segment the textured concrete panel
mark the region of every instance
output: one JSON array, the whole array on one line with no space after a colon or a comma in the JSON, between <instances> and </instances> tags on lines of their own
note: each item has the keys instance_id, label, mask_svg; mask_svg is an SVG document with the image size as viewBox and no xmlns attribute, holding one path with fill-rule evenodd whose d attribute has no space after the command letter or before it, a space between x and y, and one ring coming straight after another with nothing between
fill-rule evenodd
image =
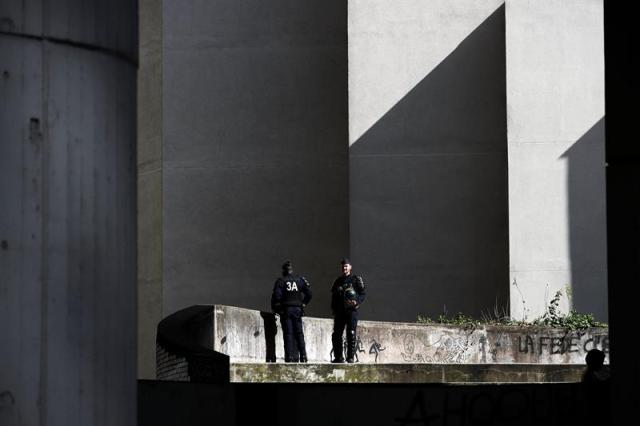
<instances>
[{"instance_id":1,"label":"textured concrete panel","mask_svg":"<svg viewBox=\"0 0 640 426\"><path fill-rule=\"evenodd\" d=\"M3 396L0 423L12 425L57 425L134 424L135 417L135 300L135 67L118 55L65 43L54 43L20 35L1 35L0 40L1 99L0 119L2 204L0 216L1 269L9 272L0 282L0 317L5 325L0 338L0 391ZM5 394L13 402L5 409Z\"/></svg>"},{"instance_id":2,"label":"textured concrete panel","mask_svg":"<svg viewBox=\"0 0 640 426\"><path fill-rule=\"evenodd\" d=\"M55 40L82 44L88 47L108 50L133 62L137 56L137 2L129 0L58 0L51 2L36 0L24 0L19 2L3 1L0 5L0 30L6 32L53 39Z\"/></svg>"},{"instance_id":3,"label":"textured concrete panel","mask_svg":"<svg viewBox=\"0 0 640 426\"><path fill-rule=\"evenodd\" d=\"M318 303L312 302L310 312L327 312L329 307L321 286L328 288L348 245L347 161L347 77L346 4L341 1L311 1L276 0L237 3L233 1L197 2L168 1L164 3L163 46L163 176L164 252L163 315L195 303L227 303L256 308L267 308L272 287L283 260L290 257L297 271L306 275L318 290Z\"/></svg>"},{"instance_id":4,"label":"textured concrete panel","mask_svg":"<svg viewBox=\"0 0 640 426\"><path fill-rule=\"evenodd\" d=\"M429 364L417 365L395 364L374 365L360 364L347 365L323 364L261 364L235 363L231 366L231 382L238 383L406 383L463 383L467 384L490 383L571 383L579 382L584 369L583 365L542 365L534 366L527 364L501 365L475 365Z\"/></svg>"},{"instance_id":5,"label":"textured concrete panel","mask_svg":"<svg viewBox=\"0 0 640 426\"><path fill-rule=\"evenodd\" d=\"M508 286L506 126L504 50L504 8L495 9L495 3L483 2L483 7L460 10L451 4L449 14L442 15L432 37L422 40L435 51L448 42L447 30L460 14L488 17L469 29L466 38L425 77L350 147L350 165L351 253L354 266L367 280L370 296L360 315L377 319L411 321L420 313L436 315L445 309L449 312L461 311L477 315L507 301ZM398 37L394 32L381 25L374 37ZM414 46L408 42L403 48L409 57ZM395 2L386 2L385 7L391 9L399 7ZM357 80L351 84L366 84ZM468 17L463 22L474 21Z\"/></svg>"},{"instance_id":6,"label":"textured concrete panel","mask_svg":"<svg viewBox=\"0 0 640 426\"><path fill-rule=\"evenodd\" d=\"M224 303L264 310L268 309L273 284L280 273L280 266L284 258L292 258L296 272L306 275L316 296L309 306L309 312L328 312L328 294L332 280L337 273L339 257L343 252L335 245L346 236L344 188L345 181L344 164L301 164L288 166L285 173L276 165L242 169L206 168L201 169L169 168L164 169L164 281L163 300L165 312L172 312L191 304ZM299 177L293 182L289 173ZM336 191L324 191L336 187Z\"/></svg>"},{"instance_id":7,"label":"textured concrete panel","mask_svg":"<svg viewBox=\"0 0 640 426\"><path fill-rule=\"evenodd\" d=\"M498 8L503 5L504 0L393 0L349 0L349 7L349 134L350 145L356 141L455 49L467 36Z\"/></svg>"},{"instance_id":8,"label":"textured concrete panel","mask_svg":"<svg viewBox=\"0 0 640 426\"><path fill-rule=\"evenodd\" d=\"M607 313L605 182L604 171L604 68L602 0L547 0L534 2L511 0L506 3L507 84L509 164L509 213L511 305L513 317L532 319L543 313L549 301L558 290L565 292L561 305L563 311L570 309L593 313L597 319L606 321Z\"/></svg>"},{"instance_id":9,"label":"textured concrete panel","mask_svg":"<svg viewBox=\"0 0 640 426\"><path fill-rule=\"evenodd\" d=\"M3 277L0 281L0 320L3 324L0 339L3 343L0 352L0 387L3 394L3 404L0 415L3 425L39 425L38 395L41 390L41 352L46 350L46 342L41 341L44 312L41 303L43 296L42 276L43 272L43 220L42 203L43 195L42 178L43 174L42 93L43 83L41 46L37 42L0 37L1 66L0 111L0 203L0 265ZM5 399L12 400L12 404L5 403Z\"/></svg>"}]
</instances>

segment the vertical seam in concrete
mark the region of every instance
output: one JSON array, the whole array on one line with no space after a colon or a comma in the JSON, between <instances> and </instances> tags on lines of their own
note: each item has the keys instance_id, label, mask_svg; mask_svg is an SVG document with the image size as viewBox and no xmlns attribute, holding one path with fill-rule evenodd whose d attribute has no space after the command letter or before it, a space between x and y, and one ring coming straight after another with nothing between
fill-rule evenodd
<instances>
[{"instance_id":1,"label":"vertical seam in concrete","mask_svg":"<svg viewBox=\"0 0 640 426\"><path fill-rule=\"evenodd\" d=\"M41 60L42 104L41 131L42 135L41 160L41 231L42 235L41 246L41 303L40 334L41 338L40 359L40 373L39 404L40 426L46 426L48 410L47 404L48 372L48 258L48 238L47 225L49 213L48 192L48 174L49 170L48 161L49 152L48 115L49 90L48 71L48 42L44 39L41 43ZM43 1L42 6L42 32L46 32L46 9L47 2Z\"/></svg>"}]
</instances>

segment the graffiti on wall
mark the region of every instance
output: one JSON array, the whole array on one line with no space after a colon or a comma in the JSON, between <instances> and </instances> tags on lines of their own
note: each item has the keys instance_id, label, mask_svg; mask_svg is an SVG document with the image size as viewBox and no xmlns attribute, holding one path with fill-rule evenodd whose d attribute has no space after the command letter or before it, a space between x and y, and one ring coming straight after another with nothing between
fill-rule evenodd
<instances>
[{"instance_id":1,"label":"graffiti on wall","mask_svg":"<svg viewBox=\"0 0 640 426\"><path fill-rule=\"evenodd\" d=\"M559 355L563 355L569 353L587 352L592 349L599 349L606 353L609 353L609 340L607 335L594 335L588 338L584 332L576 332L572 333L568 333L563 336L533 335L518 335L518 351L521 353Z\"/></svg>"},{"instance_id":2,"label":"graffiti on wall","mask_svg":"<svg viewBox=\"0 0 640 426\"><path fill-rule=\"evenodd\" d=\"M405 362L420 363L463 363L468 362L470 357L475 353L475 348L484 336L477 334L475 329L465 330L462 334L452 333L443 333L432 343L423 343L419 341L414 333L407 333L403 339L403 349L401 356ZM423 351L417 350L417 344L422 343Z\"/></svg>"}]
</instances>

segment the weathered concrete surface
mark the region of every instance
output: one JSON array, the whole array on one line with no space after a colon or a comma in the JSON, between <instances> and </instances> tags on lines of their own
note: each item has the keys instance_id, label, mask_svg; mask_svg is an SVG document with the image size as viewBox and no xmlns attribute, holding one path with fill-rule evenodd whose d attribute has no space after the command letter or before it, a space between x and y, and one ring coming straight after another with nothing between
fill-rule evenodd
<instances>
[{"instance_id":1,"label":"weathered concrete surface","mask_svg":"<svg viewBox=\"0 0 640 426\"><path fill-rule=\"evenodd\" d=\"M313 286L328 285L338 273L339 261L348 249L347 126L347 47L346 2L339 0L253 0L249 1L221 0L210 2L163 1L162 101L163 117L162 227L163 249L163 316L193 304L219 302L267 310L270 293L283 261L290 257L297 271L307 276ZM314 303L308 311L328 315L327 303Z\"/></svg>"},{"instance_id":2,"label":"weathered concrete surface","mask_svg":"<svg viewBox=\"0 0 640 426\"><path fill-rule=\"evenodd\" d=\"M508 298L507 144L506 137L504 9L502 0L440 0L432 1L358 0L349 2L349 178L351 258L358 273L362 273L373 295L363 309L363 315L381 320L410 321L420 312L435 316L445 308L450 312L462 311L478 316L496 303L505 306Z\"/></svg>"},{"instance_id":3,"label":"weathered concrete surface","mask_svg":"<svg viewBox=\"0 0 640 426\"><path fill-rule=\"evenodd\" d=\"M417 363L494 364L526 363L543 364L583 364L587 350L597 348L609 353L609 343L606 329L593 329L572 332L567 330L527 327L488 326L473 328L370 321L360 321L358 329L357 358L359 363ZM272 314L228 306L214 305L213 350L229 355L232 362L265 362L268 352L274 352L279 361L283 360L282 330ZM308 359L312 362L328 362L332 359L331 348L332 319L305 317L303 322Z\"/></svg>"},{"instance_id":4,"label":"weathered concrete surface","mask_svg":"<svg viewBox=\"0 0 640 426\"><path fill-rule=\"evenodd\" d=\"M502 364L385 364L381 365L369 364L317 364L231 363L230 368L230 382L271 383L445 383L449 384L460 383L468 384L485 383L541 383L580 382L585 365Z\"/></svg>"},{"instance_id":5,"label":"weathered concrete surface","mask_svg":"<svg viewBox=\"0 0 640 426\"><path fill-rule=\"evenodd\" d=\"M67 425L132 425L136 423L135 350L136 293L135 124L136 67L135 63L136 1L0 2L0 280L0 423L4 426Z\"/></svg>"},{"instance_id":6,"label":"weathered concrete surface","mask_svg":"<svg viewBox=\"0 0 640 426\"><path fill-rule=\"evenodd\" d=\"M600 320L607 320L607 286L604 145L604 49L602 0L508 0L506 4L507 110L509 158L509 225L511 317L531 319L543 313L548 302L558 290L569 291L571 298L563 298L561 306L564 311L570 308L592 313Z\"/></svg>"}]
</instances>

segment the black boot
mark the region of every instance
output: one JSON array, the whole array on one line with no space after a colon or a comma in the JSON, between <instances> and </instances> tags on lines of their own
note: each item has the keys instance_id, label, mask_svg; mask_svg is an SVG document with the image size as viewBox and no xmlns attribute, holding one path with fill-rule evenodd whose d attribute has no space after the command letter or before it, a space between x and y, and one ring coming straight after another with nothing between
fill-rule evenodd
<instances>
[{"instance_id":1,"label":"black boot","mask_svg":"<svg viewBox=\"0 0 640 426\"><path fill-rule=\"evenodd\" d=\"M348 331L347 336L347 362L349 363L353 363L356 361L354 360L356 349L356 344L355 333L349 333Z\"/></svg>"},{"instance_id":2,"label":"black boot","mask_svg":"<svg viewBox=\"0 0 640 426\"><path fill-rule=\"evenodd\" d=\"M339 336L334 333L332 336L332 342L334 358L331 362L334 363L344 363L343 351L342 347L343 343L342 336Z\"/></svg>"}]
</instances>

